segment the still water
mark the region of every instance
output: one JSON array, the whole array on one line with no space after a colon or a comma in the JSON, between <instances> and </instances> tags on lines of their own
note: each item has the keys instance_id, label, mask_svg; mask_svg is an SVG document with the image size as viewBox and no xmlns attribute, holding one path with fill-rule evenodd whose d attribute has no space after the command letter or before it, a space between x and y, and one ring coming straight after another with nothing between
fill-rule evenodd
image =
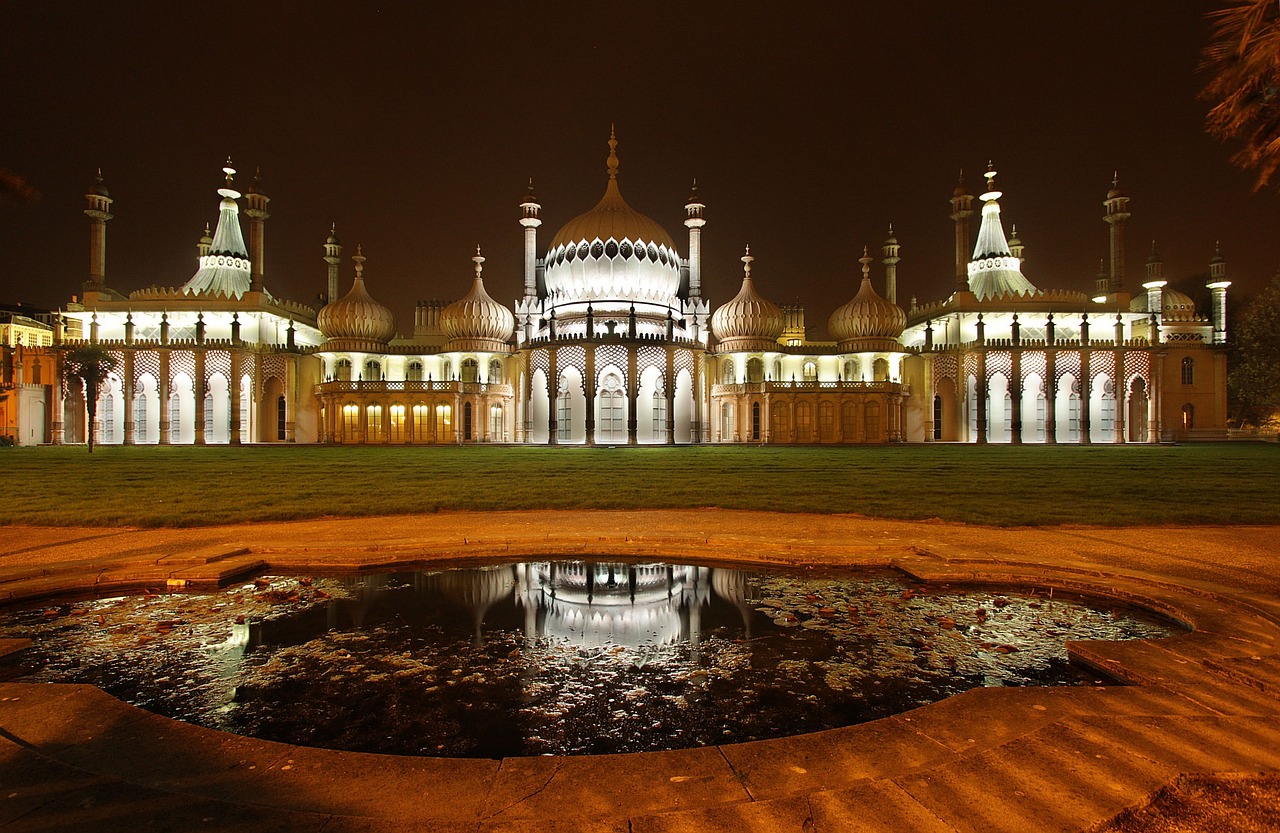
<instances>
[{"instance_id":1,"label":"still water","mask_svg":"<svg viewBox=\"0 0 1280 833\"><path fill-rule=\"evenodd\" d=\"M0 620L0 636L29 636L37 641L7 673L29 681L85 682L158 713L217 729L296 744L392 754L480 757L648 751L748 741L860 723L900 712L979 686L1098 685L1110 683L1068 662L1066 640L1162 638L1177 628L1147 613L1037 594L913 586L890 574L755 573L707 566L594 562L535 562L478 568L352 577L272 577L208 594L148 594L11 611Z\"/></svg>"}]
</instances>

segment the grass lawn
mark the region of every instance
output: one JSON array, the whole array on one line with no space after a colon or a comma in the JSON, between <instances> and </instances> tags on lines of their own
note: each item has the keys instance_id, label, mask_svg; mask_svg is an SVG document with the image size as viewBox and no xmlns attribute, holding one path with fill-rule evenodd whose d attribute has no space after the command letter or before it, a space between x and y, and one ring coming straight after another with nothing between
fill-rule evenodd
<instances>
[{"instance_id":1,"label":"grass lawn","mask_svg":"<svg viewBox=\"0 0 1280 833\"><path fill-rule=\"evenodd\" d=\"M527 447L98 447L92 456L82 447L0 449L6 491L0 510L0 524L133 526L194 526L236 522L461 510L718 507L792 512L849 513L896 519L939 519L1005 526L1076 523L1109 525L1280 523L1280 446L1255 442L1174 446L977 446L803 447L706 446L603 449Z\"/></svg>"}]
</instances>

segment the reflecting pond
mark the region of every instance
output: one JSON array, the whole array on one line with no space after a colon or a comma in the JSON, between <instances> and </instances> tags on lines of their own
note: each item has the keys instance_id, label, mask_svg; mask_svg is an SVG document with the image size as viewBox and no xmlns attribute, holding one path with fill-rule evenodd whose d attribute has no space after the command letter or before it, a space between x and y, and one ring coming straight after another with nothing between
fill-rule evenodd
<instances>
[{"instance_id":1,"label":"reflecting pond","mask_svg":"<svg viewBox=\"0 0 1280 833\"><path fill-rule=\"evenodd\" d=\"M1067 659L1066 640L1162 638L1178 628L1146 612L1030 592L1020 593L915 585L889 574L756 573L710 566L547 561L475 568L351 577L268 577L213 593L139 595L9 611L0 622L0 636L31 636L37 646L18 655L7 675L31 681L87 682L152 711L217 729L289 743L381 753L477 757L646 751L749 741L860 723L900 712L979 686L1101 685L1110 683Z\"/></svg>"}]
</instances>

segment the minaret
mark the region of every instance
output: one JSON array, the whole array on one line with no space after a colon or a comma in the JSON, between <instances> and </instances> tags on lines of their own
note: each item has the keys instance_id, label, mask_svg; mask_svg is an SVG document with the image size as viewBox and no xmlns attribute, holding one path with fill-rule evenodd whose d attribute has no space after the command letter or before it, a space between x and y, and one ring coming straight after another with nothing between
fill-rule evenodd
<instances>
[{"instance_id":1,"label":"minaret","mask_svg":"<svg viewBox=\"0 0 1280 833\"><path fill-rule=\"evenodd\" d=\"M324 259L328 266L327 296L326 303L331 303L338 299L339 283L339 270L343 248L336 234L336 223L334 223L324 246Z\"/></svg>"},{"instance_id":2,"label":"minaret","mask_svg":"<svg viewBox=\"0 0 1280 833\"><path fill-rule=\"evenodd\" d=\"M701 298L700 245L700 235L701 229L705 224L703 213L705 206L698 195L696 179L694 179L690 195L686 204L686 217L684 224L689 230L689 275L688 296L692 301Z\"/></svg>"},{"instance_id":3,"label":"minaret","mask_svg":"<svg viewBox=\"0 0 1280 833\"><path fill-rule=\"evenodd\" d=\"M247 207L245 213L249 220L249 257L251 265L251 273L250 292L263 292L265 220L269 218L266 208L269 198L263 192L260 170L256 169L252 183L245 194ZM230 158L226 165L231 166Z\"/></svg>"},{"instance_id":4,"label":"minaret","mask_svg":"<svg viewBox=\"0 0 1280 833\"><path fill-rule=\"evenodd\" d=\"M198 259L208 255L211 249L213 240L210 226L206 222L206 227L198 242L197 247Z\"/></svg>"},{"instance_id":5,"label":"minaret","mask_svg":"<svg viewBox=\"0 0 1280 833\"><path fill-rule=\"evenodd\" d=\"M1024 254L1025 248L1023 243L1019 237L1016 224L1013 224L1010 238L1008 242L1009 249L1012 256L1018 259L1020 264L1025 263L1025 258Z\"/></svg>"},{"instance_id":6,"label":"minaret","mask_svg":"<svg viewBox=\"0 0 1280 833\"><path fill-rule=\"evenodd\" d=\"M1107 268L1105 259L1100 258L1099 263L1099 270L1095 278L1095 295L1101 298L1105 298L1111 291L1111 280Z\"/></svg>"},{"instance_id":7,"label":"minaret","mask_svg":"<svg viewBox=\"0 0 1280 833\"><path fill-rule=\"evenodd\" d=\"M1226 263L1221 253L1220 242L1215 244L1215 251L1210 263L1210 281L1207 285L1212 295L1213 344L1225 344L1227 327L1226 296L1227 289L1232 283L1226 279Z\"/></svg>"},{"instance_id":8,"label":"minaret","mask_svg":"<svg viewBox=\"0 0 1280 833\"><path fill-rule=\"evenodd\" d=\"M89 207L83 212L90 218L91 228L90 275L83 288L85 292L101 292L105 287L105 271L106 223L114 216L108 212L112 201L102 179L101 168L97 173L85 196Z\"/></svg>"},{"instance_id":9,"label":"minaret","mask_svg":"<svg viewBox=\"0 0 1280 833\"><path fill-rule=\"evenodd\" d=\"M520 224L524 229L525 252L524 257L524 298L531 302L536 299L537 293L536 273L537 265L537 229L541 224L539 217L540 204L534 193L532 182L530 178L526 195L520 206L522 213Z\"/></svg>"},{"instance_id":10,"label":"minaret","mask_svg":"<svg viewBox=\"0 0 1280 833\"><path fill-rule=\"evenodd\" d=\"M1110 252L1109 293L1118 293L1124 291L1124 262L1125 258L1124 239L1124 222L1131 216L1128 210L1129 197L1118 188L1118 172L1113 179L1112 188L1108 193L1104 205L1106 212L1103 219L1110 225Z\"/></svg>"},{"instance_id":11,"label":"minaret","mask_svg":"<svg viewBox=\"0 0 1280 833\"><path fill-rule=\"evenodd\" d=\"M1156 243L1153 239L1150 254L1146 264L1146 280L1142 285L1147 293L1147 310L1151 317L1152 325L1150 340L1154 343L1158 340L1158 332L1154 323L1158 316L1162 316L1163 306L1163 289L1168 282L1163 279L1162 270L1162 261L1157 251Z\"/></svg>"},{"instance_id":12,"label":"minaret","mask_svg":"<svg viewBox=\"0 0 1280 833\"><path fill-rule=\"evenodd\" d=\"M951 199L952 211L950 217L955 223L955 269L956 291L969 291L968 273L969 253L969 218L973 216L972 196L965 188L963 170L961 170L958 183L955 188Z\"/></svg>"},{"instance_id":13,"label":"minaret","mask_svg":"<svg viewBox=\"0 0 1280 833\"><path fill-rule=\"evenodd\" d=\"M888 236L883 247L883 263L886 268L886 288L885 299L896 305L896 267L900 260L899 254L900 248L891 223L888 230Z\"/></svg>"}]
</instances>

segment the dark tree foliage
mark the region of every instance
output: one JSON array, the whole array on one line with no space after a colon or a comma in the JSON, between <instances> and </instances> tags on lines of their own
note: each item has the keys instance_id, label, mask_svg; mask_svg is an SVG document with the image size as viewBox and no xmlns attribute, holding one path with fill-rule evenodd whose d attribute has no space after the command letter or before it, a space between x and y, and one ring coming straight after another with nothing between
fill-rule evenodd
<instances>
[{"instance_id":1,"label":"dark tree foliage","mask_svg":"<svg viewBox=\"0 0 1280 833\"><path fill-rule=\"evenodd\" d=\"M1255 189L1266 187L1280 165L1280 0L1235 0L1209 15L1212 26L1211 40L1203 52L1202 68L1209 76L1201 95L1213 105L1207 117L1207 128L1211 135L1223 140L1242 140L1245 146L1233 156L1234 164L1257 173Z\"/></svg>"},{"instance_id":2,"label":"dark tree foliage","mask_svg":"<svg viewBox=\"0 0 1280 833\"><path fill-rule=\"evenodd\" d=\"M86 433L89 453L92 453L94 445L94 433L93 426L96 419L97 401L103 384L117 365L117 358L99 346L86 346L71 350L65 354L63 376L65 385L71 386L74 381L83 385L88 418Z\"/></svg>"},{"instance_id":3,"label":"dark tree foliage","mask_svg":"<svg viewBox=\"0 0 1280 833\"><path fill-rule=\"evenodd\" d=\"M1228 397L1233 419L1238 425L1262 426L1280 417L1280 271L1277 271L1269 285L1253 300L1230 332L1231 350L1228 378Z\"/></svg>"}]
</instances>

